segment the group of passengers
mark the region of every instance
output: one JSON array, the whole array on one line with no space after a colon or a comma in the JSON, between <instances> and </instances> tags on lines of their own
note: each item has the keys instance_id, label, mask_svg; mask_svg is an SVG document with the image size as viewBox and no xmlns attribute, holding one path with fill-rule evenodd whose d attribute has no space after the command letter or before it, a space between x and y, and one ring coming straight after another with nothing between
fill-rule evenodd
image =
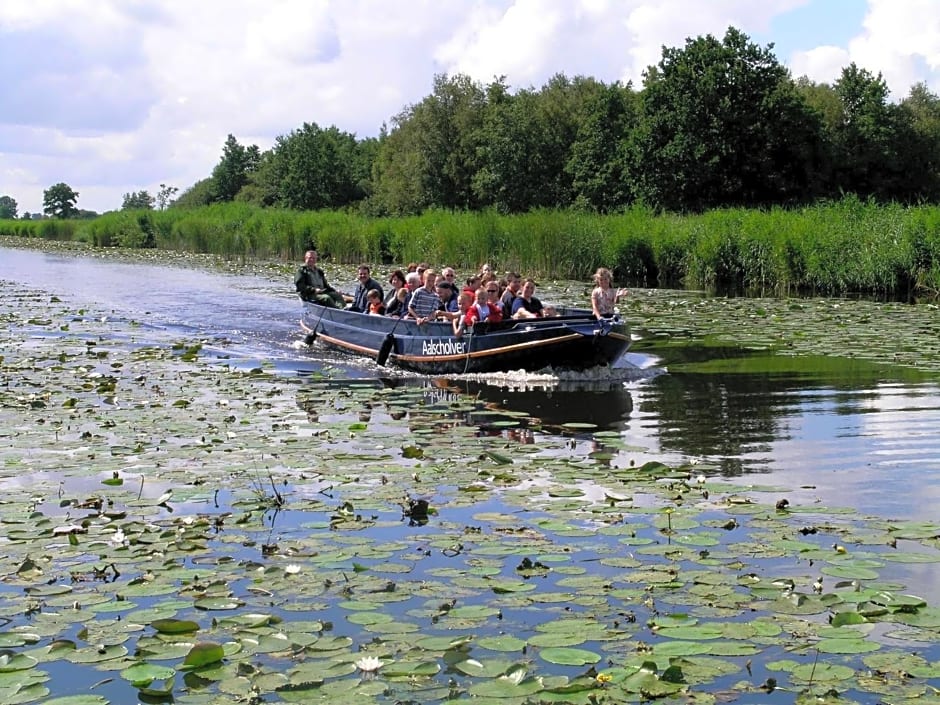
<instances>
[{"instance_id":1,"label":"group of passengers","mask_svg":"<svg viewBox=\"0 0 940 705\"><path fill-rule=\"evenodd\" d=\"M308 250L295 278L295 286L302 299L331 307L343 307L363 313L413 319L419 324L434 320L448 320L452 322L454 334L460 336L475 323L483 321L494 323L507 319L540 318L557 314L553 307L544 305L535 295L536 282L530 278L524 279L514 272L508 272L501 280L486 263L478 273L467 278L462 286L458 285L455 269L445 266L439 273L425 263L411 263L405 273L400 269L392 270L388 281L390 288L386 295L380 283L372 278L369 265L360 265L357 274L358 283L353 295L345 295L331 288L321 268L317 268L317 250ZM601 267L594 275L595 285L591 295L593 314L599 318L612 315L617 299L627 294L627 289L612 289L610 270Z\"/></svg>"}]
</instances>

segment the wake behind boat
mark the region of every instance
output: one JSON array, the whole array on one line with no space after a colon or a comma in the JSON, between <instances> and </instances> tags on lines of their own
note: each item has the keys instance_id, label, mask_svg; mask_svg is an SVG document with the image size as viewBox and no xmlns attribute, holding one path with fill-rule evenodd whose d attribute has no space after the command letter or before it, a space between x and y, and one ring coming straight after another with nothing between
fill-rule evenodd
<instances>
[{"instance_id":1,"label":"wake behind boat","mask_svg":"<svg viewBox=\"0 0 940 705\"><path fill-rule=\"evenodd\" d=\"M479 322L460 337L454 336L450 322L427 322L420 325L413 319L400 319L323 306L313 302L304 302L304 314L301 323L308 345L317 339L330 347L375 359L382 366L386 361L403 369L428 374L454 374L500 372L517 370L536 371L549 367L581 370L611 364L623 355L630 345L629 327L617 316L597 320L588 309L558 308L559 315L543 318L511 319L495 323Z\"/></svg>"}]
</instances>

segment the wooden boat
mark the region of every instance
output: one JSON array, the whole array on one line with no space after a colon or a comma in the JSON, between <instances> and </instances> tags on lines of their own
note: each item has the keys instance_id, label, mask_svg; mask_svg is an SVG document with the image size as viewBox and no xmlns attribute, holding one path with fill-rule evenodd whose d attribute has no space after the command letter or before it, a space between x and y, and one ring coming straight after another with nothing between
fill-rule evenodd
<instances>
[{"instance_id":1,"label":"wooden boat","mask_svg":"<svg viewBox=\"0 0 940 705\"><path fill-rule=\"evenodd\" d=\"M479 322L460 337L454 336L450 321L428 322L419 326L414 320L371 315L304 302L304 314L300 324L308 345L318 340L330 347L374 359L379 365L392 364L403 369L429 374L459 374L522 370L535 371L546 368L583 369L611 364L624 354L630 345L629 327L619 316L598 320L586 309L557 308L560 315L536 319L507 320L496 323Z\"/></svg>"}]
</instances>

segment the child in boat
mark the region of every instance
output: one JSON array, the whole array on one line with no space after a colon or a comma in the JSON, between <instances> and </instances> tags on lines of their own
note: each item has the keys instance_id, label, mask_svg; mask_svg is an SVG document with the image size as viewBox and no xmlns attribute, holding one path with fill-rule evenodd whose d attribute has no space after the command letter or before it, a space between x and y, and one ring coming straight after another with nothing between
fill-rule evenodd
<instances>
[{"instance_id":1,"label":"child in boat","mask_svg":"<svg viewBox=\"0 0 940 705\"><path fill-rule=\"evenodd\" d=\"M473 307L473 297L469 294L463 291L458 297L458 315L452 321L454 336L461 337L468 326L467 318L469 313ZM472 321L468 324L472 326Z\"/></svg>"},{"instance_id":2,"label":"child in boat","mask_svg":"<svg viewBox=\"0 0 940 705\"><path fill-rule=\"evenodd\" d=\"M628 290L624 288L616 289L611 287L612 276L611 271L607 268L602 267L597 269L594 276L595 286L591 293L592 311L596 318L608 317L614 314L614 308L619 298L628 295Z\"/></svg>"},{"instance_id":3,"label":"child in boat","mask_svg":"<svg viewBox=\"0 0 940 705\"><path fill-rule=\"evenodd\" d=\"M376 315L385 315L386 308L382 300L382 293L377 289L371 289L366 293L366 298L368 305L368 313Z\"/></svg>"}]
</instances>

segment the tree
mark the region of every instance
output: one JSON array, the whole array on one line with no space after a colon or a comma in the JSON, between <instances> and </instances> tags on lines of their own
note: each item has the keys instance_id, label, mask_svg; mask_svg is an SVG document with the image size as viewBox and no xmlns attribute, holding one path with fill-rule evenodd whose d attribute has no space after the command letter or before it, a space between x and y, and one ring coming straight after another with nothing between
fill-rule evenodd
<instances>
[{"instance_id":1,"label":"tree","mask_svg":"<svg viewBox=\"0 0 940 705\"><path fill-rule=\"evenodd\" d=\"M433 93L416 105L410 106L394 118L392 131L382 140L373 173L376 200L388 212L395 214L415 213L434 206L452 209L472 208L479 205L471 182L479 169L481 142L480 129L485 111L486 99L482 86L463 75L454 76L436 75Z\"/></svg>"},{"instance_id":2,"label":"tree","mask_svg":"<svg viewBox=\"0 0 940 705\"><path fill-rule=\"evenodd\" d=\"M0 219L16 219L17 215L17 208L18 208L16 200L7 195L0 196Z\"/></svg>"},{"instance_id":3,"label":"tree","mask_svg":"<svg viewBox=\"0 0 940 705\"><path fill-rule=\"evenodd\" d=\"M588 102L585 120L580 125L566 168L572 179L576 203L586 205L603 212L627 205L632 197L626 180L628 171L628 136L635 127L638 115L636 94L628 87L616 83L604 89Z\"/></svg>"},{"instance_id":4,"label":"tree","mask_svg":"<svg viewBox=\"0 0 940 705\"><path fill-rule=\"evenodd\" d=\"M921 199L936 203L940 198L940 97L929 91L925 83L918 83L911 87L909 96L900 103L901 110L908 116L913 134L912 142L901 156L901 162L908 165L907 173L915 181L910 184L911 194L914 199Z\"/></svg>"},{"instance_id":5,"label":"tree","mask_svg":"<svg viewBox=\"0 0 940 705\"><path fill-rule=\"evenodd\" d=\"M156 202L159 210L165 210L170 204L173 197L178 191L178 187L168 185L161 183L156 198Z\"/></svg>"},{"instance_id":6,"label":"tree","mask_svg":"<svg viewBox=\"0 0 940 705\"><path fill-rule=\"evenodd\" d=\"M198 181L181 193L179 197L172 204L174 208L191 208L203 206L210 204L214 199L214 183L212 178L209 177Z\"/></svg>"},{"instance_id":7,"label":"tree","mask_svg":"<svg viewBox=\"0 0 940 705\"><path fill-rule=\"evenodd\" d=\"M591 105L606 88L594 79L579 77L570 79L558 73L540 90L523 89L511 96L502 81L490 85L487 91L487 108L480 134L480 165L473 182L478 201L504 212L522 212L541 207L565 208L574 202L574 171L570 168L573 147L588 116Z\"/></svg>"},{"instance_id":8,"label":"tree","mask_svg":"<svg viewBox=\"0 0 940 705\"><path fill-rule=\"evenodd\" d=\"M289 208L308 210L344 207L362 198L365 194L357 187L357 177L353 170L356 163L356 141L354 136L332 127L324 130L314 123L304 123L302 128L287 135L278 137L272 152L270 165L265 163L264 170L270 173L277 185L278 203Z\"/></svg>"},{"instance_id":9,"label":"tree","mask_svg":"<svg viewBox=\"0 0 940 705\"><path fill-rule=\"evenodd\" d=\"M649 68L644 76L643 117L634 139L632 169L637 197L651 205L676 210L698 211L713 207L743 205L765 205L805 200L815 170L820 134L819 119L797 93L786 69L776 59L770 49L757 47L742 32L729 27L722 42L710 35L687 40L684 49L665 48L659 66Z\"/></svg>"},{"instance_id":10,"label":"tree","mask_svg":"<svg viewBox=\"0 0 940 705\"><path fill-rule=\"evenodd\" d=\"M835 167L835 181L840 190L854 193L865 199L870 196L892 197L893 182L899 174L900 168L895 147L895 125L892 106L888 105L888 87L880 72L877 76L853 63L844 69L833 87L841 101L840 120L834 131Z\"/></svg>"},{"instance_id":11,"label":"tree","mask_svg":"<svg viewBox=\"0 0 940 705\"><path fill-rule=\"evenodd\" d=\"M75 217L80 213L76 206L79 194L64 182L60 182L52 186L44 191L43 206L43 212L47 215L54 218L65 219Z\"/></svg>"},{"instance_id":12,"label":"tree","mask_svg":"<svg viewBox=\"0 0 940 705\"><path fill-rule=\"evenodd\" d=\"M246 185L250 174L257 169L261 161L260 149L255 145L246 148L238 143L235 137L229 134L223 147L223 153L220 161L213 170L212 177L214 195L213 200L218 201L232 201L242 187Z\"/></svg>"},{"instance_id":13,"label":"tree","mask_svg":"<svg viewBox=\"0 0 940 705\"><path fill-rule=\"evenodd\" d=\"M121 210L153 210L155 199L145 189L138 192L124 193Z\"/></svg>"}]
</instances>

